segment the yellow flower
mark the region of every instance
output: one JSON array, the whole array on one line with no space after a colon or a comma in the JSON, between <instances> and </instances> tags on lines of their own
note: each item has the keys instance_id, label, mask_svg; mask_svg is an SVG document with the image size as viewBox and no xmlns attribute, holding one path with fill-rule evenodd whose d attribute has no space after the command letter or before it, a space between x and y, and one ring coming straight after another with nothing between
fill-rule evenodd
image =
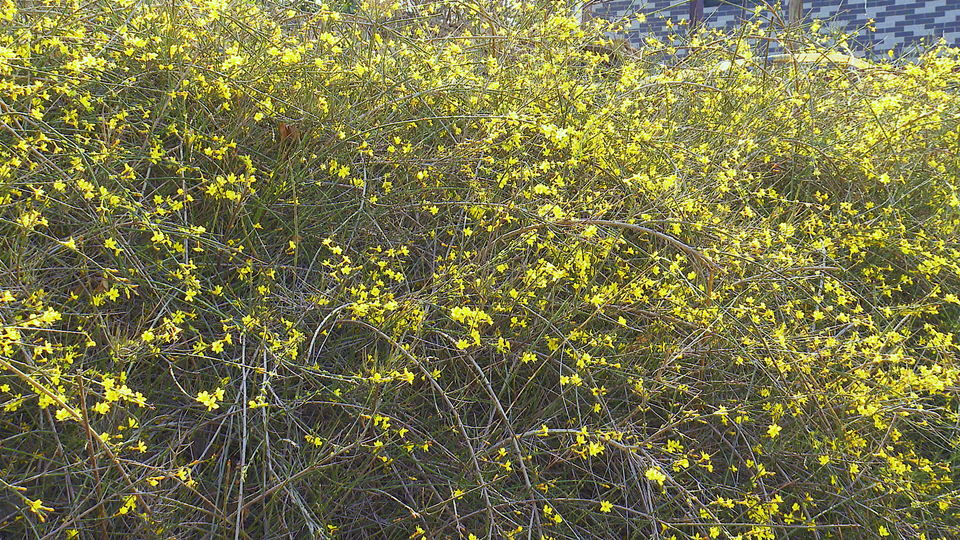
<instances>
[{"instance_id":1,"label":"yellow flower","mask_svg":"<svg viewBox=\"0 0 960 540\"><path fill-rule=\"evenodd\" d=\"M49 507L43 505L43 501L40 499L38 499L31 501L28 498L28 509L32 512L36 514L41 522L45 522L46 514L44 513L53 511L53 508Z\"/></svg>"},{"instance_id":2,"label":"yellow flower","mask_svg":"<svg viewBox=\"0 0 960 540\"><path fill-rule=\"evenodd\" d=\"M769 426L767 431L769 438L775 438L779 434L782 429L778 424L774 423Z\"/></svg>"},{"instance_id":3,"label":"yellow flower","mask_svg":"<svg viewBox=\"0 0 960 540\"><path fill-rule=\"evenodd\" d=\"M666 476L663 472L659 467L650 467L645 473L645 477L652 482L654 482L661 486L663 486L666 480Z\"/></svg>"},{"instance_id":4,"label":"yellow flower","mask_svg":"<svg viewBox=\"0 0 960 540\"><path fill-rule=\"evenodd\" d=\"M219 408L219 403L217 402L222 400L224 396L224 390L221 388L217 388L212 394L206 391L201 391L195 399L199 402L208 407L208 410L213 410Z\"/></svg>"},{"instance_id":5,"label":"yellow flower","mask_svg":"<svg viewBox=\"0 0 960 540\"><path fill-rule=\"evenodd\" d=\"M77 248L76 243L74 237L70 236L67 241L60 241L61 245L62 245L74 251L77 251Z\"/></svg>"},{"instance_id":6,"label":"yellow flower","mask_svg":"<svg viewBox=\"0 0 960 540\"><path fill-rule=\"evenodd\" d=\"M136 498L133 496L129 496L126 500L124 504L118 511L118 515L124 515L128 513L132 510L136 510Z\"/></svg>"},{"instance_id":7,"label":"yellow flower","mask_svg":"<svg viewBox=\"0 0 960 540\"><path fill-rule=\"evenodd\" d=\"M292 49L284 49L281 59L284 64L292 64L300 61L302 57L298 50Z\"/></svg>"},{"instance_id":8,"label":"yellow flower","mask_svg":"<svg viewBox=\"0 0 960 540\"><path fill-rule=\"evenodd\" d=\"M603 453L604 449L604 445L597 441L593 441L588 444L588 452L590 456L595 456Z\"/></svg>"},{"instance_id":9,"label":"yellow flower","mask_svg":"<svg viewBox=\"0 0 960 540\"><path fill-rule=\"evenodd\" d=\"M611 502L607 501L602 501L600 505L600 512L604 513L608 513L612 511L613 505Z\"/></svg>"}]
</instances>

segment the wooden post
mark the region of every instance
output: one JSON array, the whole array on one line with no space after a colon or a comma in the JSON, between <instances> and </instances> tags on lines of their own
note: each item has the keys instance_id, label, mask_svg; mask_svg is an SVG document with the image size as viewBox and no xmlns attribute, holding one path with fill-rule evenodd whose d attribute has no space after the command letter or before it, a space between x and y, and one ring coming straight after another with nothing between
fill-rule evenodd
<instances>
[{"instance_id":1,"label":"wooden post","mask_svg":"<svg viewBox=\"0 0 960 540\"><path fill-rule=\"evenodd\" d=\"M803 0L788 0L788 25L794 26L799 25L801 21L803 12Z\"/></svg>"},{"instance_id":2,"label":"wooden post","mask_svg":"<svg viewBox=\"0 0 960 540\"><path fill-rule=\"evenodd\" d=\"M702 22L704 9L704 0L690 0L690 24L689 28L691 32L696 29L700 24Z\"/></svg>"}]
</instances>

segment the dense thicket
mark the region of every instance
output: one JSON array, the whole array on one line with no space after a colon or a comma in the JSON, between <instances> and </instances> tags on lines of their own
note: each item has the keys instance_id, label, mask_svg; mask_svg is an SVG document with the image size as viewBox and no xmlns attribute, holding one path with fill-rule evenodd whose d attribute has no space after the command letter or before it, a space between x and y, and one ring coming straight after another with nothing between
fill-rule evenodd
<instances>
[{"instance_id":1,"label":"dense thicket","mask_svg":"<svg viewBox=\"0 0 960 540\"><path fill-rule=\"evenodd\" d=\"M558 7L535 2L511 6L456 0L403 10L381 3L343 14L324 5L293 8L235 0L6 2L0 10L0 530L19 538L517 538L954 538L958 537L960 250L958 49L938 47L912 63L836 65L811 37L779 32L760 15L735 36L701 32L681 47L652 39L638 52L607 43L600 24L579 24ZM757 53L781 38L806 61L773 62Z\"/></svg>"}]
</instances>

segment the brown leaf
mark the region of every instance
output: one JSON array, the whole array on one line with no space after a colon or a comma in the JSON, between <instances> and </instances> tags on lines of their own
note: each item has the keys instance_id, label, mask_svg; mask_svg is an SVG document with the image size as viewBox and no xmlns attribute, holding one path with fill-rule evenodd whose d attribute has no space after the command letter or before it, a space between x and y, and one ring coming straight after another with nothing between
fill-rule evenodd
<instances>
[{"instance_id":1,"label":"brown leaf","mask_svg":"<svg viewBox=\"0 0 960 540\"><path fill-rule=\"evenodd\" d=\"M280 122L278 126L279 139L281 143L286 142L288 139L292 142L298 142L300 139L300 131L295 127L286 123Z\"/></svg>"}]
</instances>

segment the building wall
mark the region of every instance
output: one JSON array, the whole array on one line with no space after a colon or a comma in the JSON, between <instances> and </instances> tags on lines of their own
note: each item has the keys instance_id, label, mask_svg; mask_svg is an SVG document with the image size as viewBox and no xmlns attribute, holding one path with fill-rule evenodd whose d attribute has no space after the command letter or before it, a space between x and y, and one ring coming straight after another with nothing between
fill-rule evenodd
<instances>
[{"instance_id":1,"label":"building wall","mask_svg":"<svg viewBox=\"0 0 960 540\"><path fill-rule=\"evenodd\" d=\"M821 20L821 33L842 31L849 32L867 25L872 18L876 32L862 30L854 40L848 42L852 49L865 53L882 54L888 51L914 53L923 50L922 38L928 46L942 36L950 46L960 46L960 0L804 0L804 21ZM615 20L642 12L647 20L642 23L633 20L626 37L637 46L647 33L663 36L669 35L668 19L675 24L689 19L689 4L681 0L602 0L592 5L592 14L611 20ZM732 28L745 16L749 16L759 2L755 0L705 0L704 21L708 26ZM786 20L787 10L785 1L779 13ZM686 26L682 26L672 32L685 32Z\"/></svg>"}]
</instances>

